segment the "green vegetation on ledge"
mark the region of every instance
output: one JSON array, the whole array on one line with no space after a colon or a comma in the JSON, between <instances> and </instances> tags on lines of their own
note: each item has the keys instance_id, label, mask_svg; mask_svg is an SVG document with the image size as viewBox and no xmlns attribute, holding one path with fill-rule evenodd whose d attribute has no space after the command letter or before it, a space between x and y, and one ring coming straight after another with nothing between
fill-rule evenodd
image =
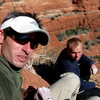
<instances>
[{"instance_id":1,"label":"green vegetation on ledge","mask_svg":"<svg viewBox=\"0 0 100 100\"><path fill-rule=\"evenodd\" d=\"M91 31L89 30L91 29L87 29L82 27L77 27L74 29L72 29L61 32L57 35L56 36L58 40L58 41L62 41L68 37L73 35L86 34Z\"/></svg>"}]
</instances>

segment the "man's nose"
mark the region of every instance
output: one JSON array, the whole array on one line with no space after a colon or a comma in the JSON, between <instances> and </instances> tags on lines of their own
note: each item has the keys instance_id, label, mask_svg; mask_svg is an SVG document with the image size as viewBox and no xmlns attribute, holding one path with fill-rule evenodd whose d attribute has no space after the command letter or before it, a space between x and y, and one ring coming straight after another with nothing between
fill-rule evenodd
<instances>
[{"instance_id":1,"label":"man's nose","mask_svg":"<svg viewBox=\"0 0 100 100\"><path fill-rule=\"evenodd\" d=\"M80 54L76 53L76 57L79 57L79 55Z\"/></svg>"},{"instance_id":2,"label":"man's nose","mask_svg":"<svg viewBox=\"0 0 100 100\"><path fill-rule=\"evenodd\" d=\"M26 53L30 53L31 49L31 46L29 45L31 45L29 41L28 44L27 42L24 46L23 44L23 49Z\"/></svg>"}]
</instances>

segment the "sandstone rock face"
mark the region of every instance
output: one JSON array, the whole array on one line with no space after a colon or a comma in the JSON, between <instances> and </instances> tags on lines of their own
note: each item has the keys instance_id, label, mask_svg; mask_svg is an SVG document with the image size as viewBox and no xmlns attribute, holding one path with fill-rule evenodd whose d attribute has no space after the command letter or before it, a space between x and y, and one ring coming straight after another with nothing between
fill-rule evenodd
<instances>
[{"instance_id":1,"label":"sandstone rock face","mask_svg":"<svg viewBox=\"0 0 100 100\"><path fill-rule=\"evenodd\" d=\"M100 73L100 34L100 0L1 0L0 3L0 24L1 24L3 17L9 12L14 10L26 12L31 12L31 13L35 12L40 20L41 20L41 24L42 24L44 29L45 29L49 32L51 39L51 40L48 46L44 46L44 47L39 46L39 48L35 50L38 55L42 55L50 57L52 62L55 62L57 57L62 49L65 47L66 41L69 38L73 36L76 36L80 38L85 43L89 43L89 41L92 41L91 45L87 47L89 49L85 49L84 52L87 56L94 57L98 57L99 59L94 59L99 70L98 73ZM74 34L65 36L66 31L69 32L68 30L76 29L78 27L85 28L86 33L84 35L83 28L81 31L79 30L81 34ZM58 35L63 36L63 37L62 41L59 41L58 37L57 37ZM89 29L89 31L86 31L86 29ZM97 43L95 43L95 40L97 40ZM23 87L26 88L26 87L27 86ZM97 39L98 37L98 41Z\"/></svg>"},{"instance_id":2,"label":"sandstone rock face","mask_svg":"<svg viewBox=\"0 0 100 100\"><path fill-rule=\"evenodd\" d=\"M23 81L22 88L26 89L30 86L34 87L35 88L42 87L43 86L48 87L50 85L48 83L39 76L35 74L34 74L29 71L25 69L22 71L22 77Z\"/></svg>"}]
</instances>

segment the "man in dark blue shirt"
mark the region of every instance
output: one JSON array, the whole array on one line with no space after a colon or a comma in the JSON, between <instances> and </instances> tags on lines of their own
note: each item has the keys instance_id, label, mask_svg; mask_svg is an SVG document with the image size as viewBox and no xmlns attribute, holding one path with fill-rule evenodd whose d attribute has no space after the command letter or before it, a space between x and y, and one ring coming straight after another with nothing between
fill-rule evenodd
<instances>
[{"instance_id":1,"label":"man in dark blue shirt","mask_svg":"<svg viewBox=\"0 0 100 100\"><path fill-rule=\"evenodd\" d=\"M66 72L73 72L77 75L79 76L81 82L80 87L80 89L77 100L87 100L87 96L88 97L94 96L100 96L100 89L96 88L96 83L94 82L89 82L89 80L91 73L94 74L98 73L97 72L97 68L93 61L83 54L83 46L81 40L75 37L72 38L67 41L67 47L62 50L57 60L55 68L55 80L59 79L62 74ZM95 100L100 100L100 97L97 97L99 98ZM93 99L95 97L92 97L91 100ZM90 93L93 92L92 94Z\"/></svg>"}]
</instances>

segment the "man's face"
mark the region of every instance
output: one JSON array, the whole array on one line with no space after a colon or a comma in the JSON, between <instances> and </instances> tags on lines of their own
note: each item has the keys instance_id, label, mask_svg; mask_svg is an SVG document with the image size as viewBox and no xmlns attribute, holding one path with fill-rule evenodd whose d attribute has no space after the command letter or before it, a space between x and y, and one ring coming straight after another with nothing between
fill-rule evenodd
<instances>
[{"instance_id":1,"label":"man's face","mask_svg":"<svg viewBox=\"0 0 100 100\"><path fill-rule=\"evenodd\" d=\"M82 44L80 43L75 47L74 45L70 47L67 51L67 53L71 59L76 60L74 61L78 61L82 55Z\"/></svg>"},{"instance_id":2,"label":"man's face","mask_svg":"<svg viewBox=\"0 0 100 100\"><path fill-rule=\"evenodd\" d=\"M33 49L31 49L30 44L30 42L28 42L25 44L20 44L16 42L11 38L8 36L4 39L3 38L1 50L1 55L5 57L9 62L11 64L15 66L15 67L22 68L30 58L31 54L32 56Z\"/></svg>"}]
</instances>

